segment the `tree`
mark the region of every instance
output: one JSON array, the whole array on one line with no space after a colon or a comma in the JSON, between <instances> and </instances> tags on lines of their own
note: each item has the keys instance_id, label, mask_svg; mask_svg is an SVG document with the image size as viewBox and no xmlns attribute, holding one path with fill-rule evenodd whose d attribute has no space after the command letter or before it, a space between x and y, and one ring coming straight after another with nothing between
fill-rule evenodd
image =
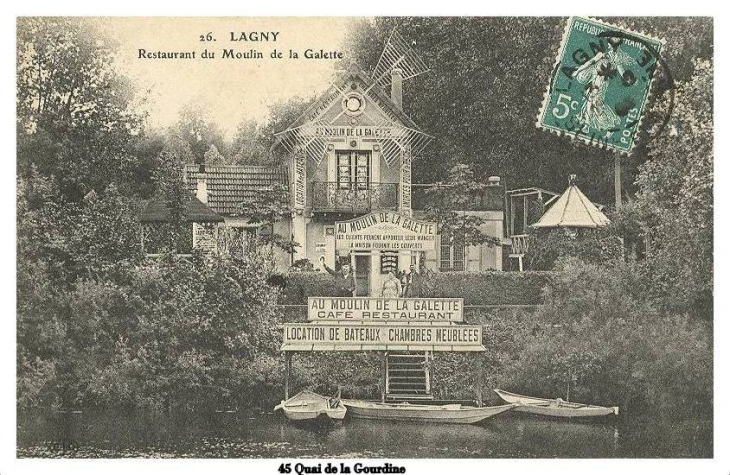
<instances>
[{"instance_id":1,"label":"tree","mask_svg":"<svg viewBox=\"0 0 730 475\"><path fill-rule=\"evenodd\" d=\"M495 245L500 245L501 241L496 237L486 234L482 228L486 220L474 212L474 201L485 193L489 186L481 180L477 179L469 165L461 164L455 166L450 170L446 181L436 183L426 190L428 198L425 210L427 219L436 222L441 233L450 233L454 240L467 246L484 244Z\"/></svg>"},{"instance_id":2,"label":"tree","mask_svg":"<svg viewBox=\"0 0 730 475\"><path fill-rule=\"evenodd\" d=\"M188 102L180 109L178 122L169 129L168 133L171 144L168 150L173 154L178 156L186 163L205 163L205 155L213 146L220 153L226 154L228 149L226 141L219 127L213 120L208 109L203 105L197 102Z\"/></svg>"},{"instance_id":3,"label":"tree","mask_svg":"<svg viewBox=\"0 0 730 475\"><path fill-rule=\"evenodd\" d=\"M274 184L259 190L251 200L244 201L240 205L240 214L247 217L250 224L261 225L257 238L263 245L272 245L281 249L290 254L294 253L299 244L287 237L274 232L274 224L280 222L291 213L288 190L285 186L278 184Z\"/></svg>"},{"instance_id":4,"label":"tree","mask_svg":"<svg viewBox=\"0 0 730 475\"><path fill-rule=\"evenodd\" d=\"M209 164L214 164L223 165L227 164L227 160L219 151L217 147L212 143L209 148L204 155L204 163Z\"/></svg>"},{"instance_id":5,"label":"tree","mask_svg":"<svg viewBox=\"0 0 730 475\"><path fill-rule=\"evenodd\" d=\"M278 142L275 134L280 133L286 130L297 120L314 101L315 97L313 96L309 98L293 97L286 101L276 102L270 105L270 118L266 125L262 127L261 132L262 136L269 146L269 150L273 153L282 152L281 148L274 147ZM274 164L281 164L281 157L278 155L273 155Z\"/></svg>"},{"instance_id":6,"label":"tree","mask_svg":"<svg viewBox=\"0 0 730 475\"><path fill-rule=\"evenodd\" d=\"M261 126L256 120L243 120L239 125L234 136L231 147L232 160L237 164L244 165L252 165L265 164L270 162L269 151L270 145L270 140L265 137Z\"/></svg>"},{"instance_id":7,"label":"tree","mask_svg":"<svg viewBox=\"0 0 730 475\"><path fill-rule=\"evenodd\" d=\"M92 20L59 18L19 18L18 23L18 37L17 50L18 72L17 102L18 108L18 172L22 176L30 172L32 165L43 175L57 177L61 194L77 202L91 190L104 190L112 181L121 186L127 184L126 177L134 173L140 165L130 153L130 147L141 130L144 117L136 111L137 102L130 82L116 70L113 63L116 45L95 28Z\"/></svg>"},{"instance_id":8,"label":"tree","mask_svg":"<svg viewBox=\"0 0 730 475\"><path fill-rule=\"evenodd\" d=\"M436 137L412 171L415 183L432 183L443 179L457 162L471 164L477 174L500 175L510 189L537 186L550 190L562 189L567 169L583 178L597 201L608 203L613 201L613 153L535 128L536 117L551 75L565 25L565 18L521 18L409 17L381 18L371 22L363 20L352 29L347 44L348 58L352 58L364 69L372 71L393 28L397 27L400 34L431 69L404 84L404 111L426 132ZM712 56L712 19L654 18L611 19L607 21L669 39L667 60L675 78L686 79L692 74L686 66L687 58ZM639 149L630 160L625 161L623 180L626 190L633 193L636 168L646 157ZM682 51L679 58L674 55L674 51Z\"/></svg>"},{"instance_id":9,"label":"tree","mask_svg":"<svg viewBox=\"0 0 730 475\"><path fill-rule=\"evenodd\" d=\"M640 222L646 242L646 269L656 295L670 308L704 315L710 319L712 312L713 275L713 63L705 60L694 60L694 74L690 80L677 83L674 109L665 132L648 144L649 160L640 167L637 183L639 190L636 197L636 205L639 210ZM666 96L656 104L659 109L668 107Z\"/></svg>"}]
</instances>

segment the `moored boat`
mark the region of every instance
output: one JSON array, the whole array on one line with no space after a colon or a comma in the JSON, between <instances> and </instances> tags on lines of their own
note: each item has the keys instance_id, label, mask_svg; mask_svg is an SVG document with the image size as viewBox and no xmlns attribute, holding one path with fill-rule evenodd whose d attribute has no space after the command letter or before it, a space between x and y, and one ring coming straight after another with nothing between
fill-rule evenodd
<instances>
[{"instance_id":1,"label":"moored boat","mask_svg":"<svg viewBox=\"0 0 730 475\"><path fill-rule=\"evenodd\" d=\"M327 418L333 421L341 421L344 419L347 409L338 398L329 398L308 390L304 390L294 396L282 402L274 408L275 411L281 409L289 420L294 421L308 421L320 418Z\"/></svg>"},{"instance_id":2,"label":"moored boat","mask_svg":"<svg viewBox=\"0 0 730 475\"><path fill-rule=\"evenodd\" d=\"M354 418L401 421L446 423L457 424L473 424L511 409L517 407L517 403L498 406L491 406L479 407L456 404L433 405L402 403L387 403L357 400L342 400L343 404L348 408L348 413Z\"/></svg>"},{"instance_id":3,"label":"moored boat","mask_svg":"<svg viewBox=\"0 0 730 475\"><path fill-rule=\"evenodd\" d=\"M591 405L565 401L559 398L555 399L547 399L521 395L505 391L498 389L493 390L506 402L519 404L514 411L548 416L569 418L580 417L593 417L611 415L611 414L618 415L619 407L608 407Z\"/></svg>"}]
</instances>

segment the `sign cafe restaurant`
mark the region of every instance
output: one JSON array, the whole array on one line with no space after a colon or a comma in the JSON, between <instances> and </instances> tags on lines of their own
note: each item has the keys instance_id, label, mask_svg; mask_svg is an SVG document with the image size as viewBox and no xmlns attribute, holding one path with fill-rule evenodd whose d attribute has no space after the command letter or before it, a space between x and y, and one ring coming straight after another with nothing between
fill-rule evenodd
<instances>
[{"instance_id":1,"label":"sign cafe restaurant","mask_svg":"<svg viewBox=\"0 0 730 475\"><path fill-rule=\"evenodd\" d=\"M502 246L464 246L447 235L440 235L436 225L422 219L427 185L411 184L412 168L420 165L417 155L431 139L402 111L402 71L396 68L391 71L389 95L354 63L339 75L324 94L284 132L277 134L280 151L287 156L284 167L203 165L188 165L185 170L186 184L191 193L186 212L193 229L192 236L193 245L214 252L224 252L234 248L233 242L250 242L247 238L262 230L238 213L238 206L265 187L278 184L290 191L291 218L274 224L273 232L291 238L299 244L293 256L282 252L276 254L277 266L285 271L296 261L307 259L318 270L322 256L327 266L335 270L345 263L351 264L356 282L355 296L380 297L386 274L408 271L411 265L436 271L468 271L501 270L508 251ZM509 243L505 236L504 190L497 177L492 177L484 195L476 197L469 211L485 219L484 232ZM143 242L149 254L154 254L151 228L168 219L164 204L152 202L142 214Z\"/></svg>"}]
</instances>

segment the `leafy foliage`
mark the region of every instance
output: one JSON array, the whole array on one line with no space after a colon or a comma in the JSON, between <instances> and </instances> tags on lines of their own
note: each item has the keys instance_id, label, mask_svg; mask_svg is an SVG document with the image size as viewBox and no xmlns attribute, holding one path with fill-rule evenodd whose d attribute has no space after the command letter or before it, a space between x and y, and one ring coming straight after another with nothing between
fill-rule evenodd
<instances>
[{"instance_id":1,"label":"leafy foliage","mask_svg":"<svg viewBox=\"0 0 730 475\"><path fill-rule=\"evenodd\" d=\"M280 318L275 309L276 291L265 283L261 264L248 258L227 260L196 257L191 262L168 255L157 261L148 261L145 266L129 270L124 284L107 281L82 280L70 295L51 308L62 331L61 349L50 353L54 358L44 359L41 354L21 358L22 376L29 387L38 386L52 375L61 373L65 376L54 381L60 402L66 405L87 404L110 406L123 405L161 407L194 407L212 403L223 405L245 404L248 398L265 396L280 382L271 379L279 370L278 352L281 336L276 325ZM32 321L22 320L22 328L30 327ZM32 392L24 397L32 401Z\"/></svg>"},{"instance_id":2,"label":"leafy foliage","mask_svg":"<svg viewBox=\"0 0 730 475\"><path fill-rule=\"evenodd\" d=\"M528 237L528 251L525 256L525 267L532 270L553 270L558 262L562 259L570 257L577 258L587 263L609 263L622 257L622 243L619 237L609 228L601 228L597 229L581 229L568 232L564 229L532 232Z\"/></svg>"},{"instance_id":3,"label":"leafy foliage","mask_svg":"<svg viewBox=\"0 0 730 475\"><path fill-rule=\"evenodd\" d=\"M347 42L348 56L368 71L374 68L390 32L394 27L431 69L404 84L404 106L407 113L425 131L438 137L430 144L420 163L429 162L428 166L413 167L413 183L433 183L444 178L456 163L472 164L477 175L500 175L511 189L535 185L550 190L562 190L568 173L576 173L585 180L585 188L591 190L598 202L613 202L613 153L535 129L534 123L550 76L565 24L565 19L556 18L378 17L374 21L364 20L351 29ZM607 18L606 21L667 39L668 64L675 79L686 80L694 73L688 66L690 58L711 58L713 45L711 18ZM641 149L624 166L623 183L626 190L633 191L637 165L646 160Z\"/></svg>"},{"instance_id":4,"label":"leafy foliage","mask_svg":"<svg viewBox=\"0 0 730 475\"><path fill-rule=\"evenodd\" d=\"M55 176L61 193L75 202L92 190L101 191L113 182L135 189L140 185L130 182L121 183L119 177L145 174L137 172L144 162L131 155L132 148L141 131L143 116L137 112L134 92L128 80L117 72L113 63L115 44L103 36L92 22L63 18L19 18L17 56L18 62L18 175L25 176L35 166L44 176Z\"/></svg>"},{"instance_id":5,"label":"leafy foliage","mask_svg":"<svg viewBox=\"0 0 730 475\"><path fill-rule=\"evenodd\" d=\"M646 267L652 282L652 291L667 308L710 316L712 311L713 263L713 69L710 61L696 60L694 64L694 74L691 79L677 84L674 109L669 124L669 132L658 136L649 146L649 160L641 166L637 182L639 189L636 199L639 223L646 241ZM657 107L667 107L666 97Z\"/></svg>"},{"instance_id":6,"label":"leafy foliage","mask_svg":"<svg viewBox=\"0 0 730 475\"><path fill-rule=\"evenodd\" d=\"M482 390L484 397L499 401L490 391L495 388L549 398L559 397L591 404L620 406L622 413L632 415L669 413L671 417L708 414L713 408L712 327L691 317L665 314L643 298L645 294L637 283L637 271L627 264L603 265L585 265L575 259L563 262L562 272L554 274L545 287L543 306L536 310L494 313L485 309L469 309L465 316L467 322L483 324L486 353L482 355L437 354L433 362L434 390L438 397L473 399L476 372L480 366L484 376Z\"/></svg>"},{"instance_id":7,"label":"leafy foliage","mask_svg":"<svg viewBox=\"0 0 730 475\"><path fill-rule=\"evenodd\" d=\"M585 265L570 260L565 268L547 289L544 306L535 314L532 323L537 330L527 336L521 353L511 366L512 376L507 384L513 389L550 397L565 396L570 385L571 399L622 406L622 410L639 411L649 407L680 412L701 413L712 409L712 332L709 326L686 317L663 314L643 298L643 293L636 288L635 271L626 265L606 266Z\"/></svg>"},{"instance_id":8,"label":"leafy foliage","mask_svg":"<svg viewBox=\"0 0 730 475\"><path fill-rule=\"evenodd\" d=\"M225 159L221 153L225 154L227 150L227 143L218 125L214 122L208 109L199 103L192 102L184 104L180 111L178 122L168 130L169 143L166 150L186 163L207 163L205 158L210 159L212 163L224 163Z\"/></svg>"},{"instance_id":9,"label":"leafy foliage","mask_svg":"<svg viewBox=\"0 0 730 475\"><path fill-rule=\"evenodd\" d=\"M468 246L487 244L494 246L502 244L500 239L487 234L482 227L487 221L477 214L467 212L471 207L474 200L482 195L489 186L481 180L477 180L472 169L469 165L459 164L450 169L446 182L438 182L426 190L429 199L425 211L427 220L436 222L439 228L440 233L450 233L454 239Z\"/></svg>"},{"instance_id":10,"label":"leafy foliage","mask_svg":"<svg viewBox=\"0 0 730 475\"><path fill-rule=\"evenodd\" d=\"M135 111L136 100L127 82L112 66L114 46L94 29L94 22L74 19L36 18L19 20L18 62L17 321L18 355L17 361L18 403L21 407L96 405L113 406L190 407L208 404L248 404L250 398L261 400L278 382L280 366L277 356L281 335L277 328L276 289L266 284L267 266L255 256L214 260L197 255L188 260L166 255L156 261L145 260L140 243L139 213L143 200L156 192L172 204L173 224L184 222L183 207L187 194L181 181L184 156L164 151L169 139L142 133L142 116ZM192 117L185 129L197 137L197 117ZM194 152L198 141L186 144Z\"/></svg>"},{"instance_id":11,"label":"leafy foliage","mask_svg":"<svg viewBox=\"0 0 730 475\"><path fill-rule=\"evenodd\" d=\"M299 244L291 239L273 231L273 225L280 222L291 215L289 203L289 193L286 186L276 183L261 189L252 199L240 204L240 214L247 217L250 224L262 224L263 230L258 233L257 239L264 245L272 245L281 249L290 254L294 253Z\"/></svg>"}]
</instances>

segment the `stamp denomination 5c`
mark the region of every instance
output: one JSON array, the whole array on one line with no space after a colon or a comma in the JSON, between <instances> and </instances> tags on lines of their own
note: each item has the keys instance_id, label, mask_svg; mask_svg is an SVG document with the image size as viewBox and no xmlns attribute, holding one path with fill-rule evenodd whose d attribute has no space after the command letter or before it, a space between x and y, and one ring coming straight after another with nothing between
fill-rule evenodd
<instances>
[{"instance_id":1,"label":"stamp denomination 5c","mask_svg":"<svg viewBox=\"0 0 730 475\"><path fill-rule=\"evenodd\" d=\"M538 118L537 126L560 134L564 134L598 146L625 152L630 152L636 142L636 134L650 94L651 84L663 44L661 40L610 25L600 21L579 17L571 17L568 22L549 85Z\"/></svg>"}]
</instances>

